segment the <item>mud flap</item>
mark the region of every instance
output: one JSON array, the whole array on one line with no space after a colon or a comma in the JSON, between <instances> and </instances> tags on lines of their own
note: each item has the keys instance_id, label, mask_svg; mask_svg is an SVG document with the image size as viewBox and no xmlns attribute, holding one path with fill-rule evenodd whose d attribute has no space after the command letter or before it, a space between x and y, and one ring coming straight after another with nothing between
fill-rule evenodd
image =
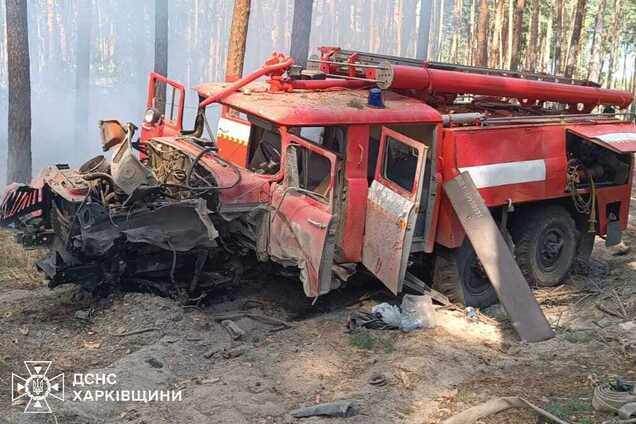
<instances>
[{"instance_id":1,"label":"mud flap","mask_svg":"<svg viewBox=\"0 0 636 424\"><path fill-rule=\"evenodd\" d=\"M447 182L443 185L454 209L502 304L510 317L513 326L523 341L536 342L546 340L554 337L554 333L529 287L497 225L481 197L473 181L467 171Z\"/></svg>"}]
</instances>

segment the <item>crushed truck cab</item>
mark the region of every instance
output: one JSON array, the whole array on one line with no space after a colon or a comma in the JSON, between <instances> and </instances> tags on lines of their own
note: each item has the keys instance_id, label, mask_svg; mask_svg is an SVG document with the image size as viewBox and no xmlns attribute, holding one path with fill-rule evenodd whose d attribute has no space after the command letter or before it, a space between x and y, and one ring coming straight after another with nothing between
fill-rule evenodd
<instances>
[{"instance_id":1,"label":"crushed truck cab","mask_svg":"<svg viewBox=\"0 0 636 424\"><path fill-rule=\"evenodd\" d=\"M589 259L595 236L602 236L609 245L618 243L627 225L636 141L636 126L620 112L633 101L629 92L603 89L591 82L429 62L323 47L309 69L298 69L285 55L273 55L260 70L234 82L198 84L195 88L199 101L193 130L183 130L184 88L178 83L153 73L149 81L147 111L136 142L134 126L104 121L119 130L104 128L104 146L113 152L111 161L103 158L74 171L58 165L31 185L10 186L2 203L2 221L19 229L23 241L51 244L51 256L39 265L54 285L73 281L92 288L124 282L186 292L192 296L204 286L204 272L213 281L236 281L247 263L272 262L297 271L306 295L315 298L340 286L354 273L367 270L397 295L404 289L407 271L465 305L484 307L497 301L497 296L444 189L444 184L463 173L469 175L530 285L557 285L567 277L576 262ZM215 137L204 113L210 104L221 104L222 112ZM157 109L158 90L167 88L169 95L164 114Z\"/></svg>"}]
</instances>

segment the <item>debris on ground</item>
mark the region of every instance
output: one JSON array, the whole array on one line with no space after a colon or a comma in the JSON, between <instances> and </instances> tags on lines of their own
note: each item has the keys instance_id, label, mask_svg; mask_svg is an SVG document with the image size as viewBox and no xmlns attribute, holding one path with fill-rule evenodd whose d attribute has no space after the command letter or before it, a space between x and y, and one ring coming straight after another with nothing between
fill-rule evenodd
<instances>
[{"instance_id":1,"label":"debris on ground","mask_svg":"<svg viewBox=\"0 0 636 424\"><path fill-rule=\"evenodd\" d=\"M346 418L351 417L359 413L358 407L354 400L342 400L333 402L325 403L298 409L291 412L291 415L296 418L301 418L319 416L341 417Z\"/></svg>"},{"instance_id":2,"label":"debris on ground","mask_svg":"<svg viewBox=\"0 0 636 424\"><path fill-rule=\"evenodd\" d=\"M263 323L267 325L274 326L268 331L275 332L287 329L293 328L293 325L285 321L275 318L267 316L260 314L250 313L248 312L239 311L235 312L228 312L212 316L212 319L219 322L237 320L237 319L246 318L252 319L252 320Z\"/></svg>"},{"instance_id":3,"label":"debris on ground","mask_svg":"<svg viewBox=\"0 0 636 424\"><path fill-rule=\"evenodd\" d=\"M232 339L233 340L237 340L241 338L241 337L245 335L245 331L238 326L237 324L230 320L223 320L222 319L221 324L226 330Z\"/></svg>"},{"instance_id":4,"label":"debris on ground","mask_svg":"<svg viewBox=\"0 0 636 424\"><path fill-rule=\"evenodd\" d=\"M631 246L629 245L623 241L620 242L620 243L616 245L609 248L612 255L617 256L623 256L627 254L631 251Z\"/></svg>"},{"instance_id":5,"label":"debris on ground","mask_svg":"<svg viewBox=\"0 0 636 424\"><path fill-rule=\"evenodd\" d=\"M387 381L385 376L382 374L377 373L370 376L369 380L369 384L371 385L378 386L382 386L386 385Z\"/></svg>"},{"instance_id":6,"label":"debris on ground","mask_svg":"<svg viewBox=\"0 0 636 424\"><path fill-rule=\"evenodd\" d=\"M94 313L94 311L91 307L91 309L85 310L79 310L75 312L74 317L79 320L88 321L90 320Z\"/></svg>"},{"instance_id":7,"label":"debris on ground","mask_svg":"<svg viewBox=\"0 0 636 424\"><path fill-rule=\"evenodd\" d=\"M409 332L419 329L435 328L434 310L432 303L432 299L430 295L426 294L421 296L411 295L404 295L401 307L385 303L381 303L372 307L371 313L357 311L352 314L347 324L348 330L354 330L361 327L372 329L388 329L390 330L399 329L404 332Z\"/></svg>"},{"instance_id":8,"label":"debris on ground","mask_svg":"<svg viewBox=\"0 0 636 424\"><path fill-rule=\"evenodd\" d=\"M442 424L472 424L483 418L488 417L512 408L529 408L545 421L561 424L568 424L567 422L544 410L536 406L523 398L517 397L505 397L503 398L494 399L480 405L475 406L443 421Z\"/></svg>"}]
</instances>

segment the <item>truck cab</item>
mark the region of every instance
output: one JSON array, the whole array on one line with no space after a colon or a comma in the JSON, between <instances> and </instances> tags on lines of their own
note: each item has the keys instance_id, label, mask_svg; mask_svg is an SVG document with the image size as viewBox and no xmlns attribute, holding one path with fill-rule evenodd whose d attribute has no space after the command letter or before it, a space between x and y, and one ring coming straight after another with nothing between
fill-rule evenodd
<instances>
[{"instance_id":1,"label":"truck cab","mask_svg":"<svg viewBox=\"0 0 636 424\"><path fill-rule=\"evenodd\" d=\"M243 177L235 189L219 191L220 213L238 213L264 204L269 212L260 216L257 255L287 266L298 266L306 295L316 297L338 287L353 271L359 262L365 266L396 294L401 291L409 255L415 251L432 251L435 236L434 213L439 188L434 185L436 140L442 121L441 115L426 104L396 93L384 93L382 109L368 105L368 90L345 90L268 94L263 83L252 83L246 90L231 95L223 100L224 109L216 134L217 155L237 168ZM224 89L224 84L205 84L195 88L202 99ZM210 166L212 172L216 164L202 159L201 164Z\"/></svg>"}]
</instances>

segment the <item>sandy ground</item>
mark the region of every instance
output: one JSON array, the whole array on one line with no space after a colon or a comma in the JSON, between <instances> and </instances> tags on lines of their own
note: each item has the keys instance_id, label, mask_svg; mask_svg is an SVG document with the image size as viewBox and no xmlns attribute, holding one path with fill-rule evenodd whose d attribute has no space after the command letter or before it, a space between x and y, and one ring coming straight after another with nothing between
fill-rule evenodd
<instances>
[{"instance_id":1,"label":"sandy ground","mask_svg":"<svg viewBox=\"0 0 636 424\"><path fill-rule=\"evenodd\" d=\"M402 423L434 423L481 402L500 396L522 396L573 423L599 423L612 417L592 411L591 398L594 385L620 375L636 381L636 341L618 325L636 318L636 260L632 252L616 257L598 240L590 274L573 276L566 285L536 293L557 335L553 340L536 344L521 344L503 315L491 310L497 320L468 321L460 311L437 310L437 328L409 333L394 331L364 330L351 334L345 326L352 311L365 310L382 301L400 303L375 282L360 279L310 305L298 283L278 276L242 281L239 285L214 292L213 300L201 308L184 307L172 300L143 293L114 293L103 299L82 298L75 286L46 289L39 277L28 271L37 253L25 254L11 242L9 233L0 233L0 423L289 423L293 422ZM11 372L25 375L24 360L52 360L49 376L64 372L66 380L66 401L49 400L54 414L23 414L24 404L11 406ZM73 373L117 374L117 385L91 389L122 390L182 390L181 402L73 402L72 390L87 388L71 386ZM289 412L300 407L341 399L357 401L360 413L354 417L293 419ZM234 322L247 333L235 342L214 317L228 311L244 311L289 321L293 327L287 330L244 317ZM512 411L481 421L485 423L527 423L536 421L528 412ZM626 243L634 244L636 234L631 227L625 235ZM380 376L384 385L370 385L369 378Z\"/></svg>"}]
</instances>

